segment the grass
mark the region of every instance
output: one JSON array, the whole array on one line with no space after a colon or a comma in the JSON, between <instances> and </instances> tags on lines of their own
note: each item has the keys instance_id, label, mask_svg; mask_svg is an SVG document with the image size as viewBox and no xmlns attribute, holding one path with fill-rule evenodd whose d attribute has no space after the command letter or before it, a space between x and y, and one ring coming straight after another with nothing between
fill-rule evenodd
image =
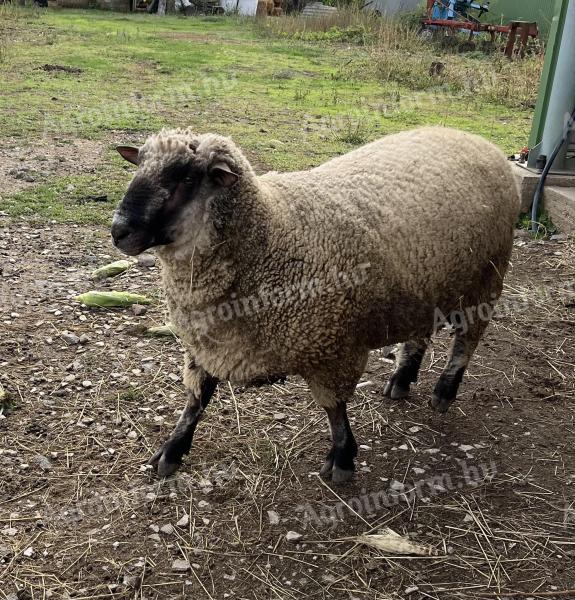
<instances>
[{"instance_id":1,"label":"grass","mask_svg":"<svg viewBox=\"0 0 575 600\"><path fill-rule=\"evenodd\" d=\"M303 24L296 16L255 22L234 18L177 18L77 10L18 11L0 25L1 30L11 30L0 67L0 144L34 149L57 148L60 153L74 157L74 140L92 140L103 148L101 159L77 155L77 169L51 174L46 181L18 192L1 192L0 210L30 219L106 224L131 174L111 150L116 143L140 143L150 133L164 126L192 126L201 132L214 131L235 137L259 171L305 169L378 137L416 126L435 124L456 127L486 136L510 154L526 144L532 117L531 105L538 84L537 58L509 64L495 56L452 54L414 38L411 27L360 15L361 23L344 11L341 22ZM439 60L447 65L440 79L429 75L429 64ZM81 203L84 196L107 194L108 203ZM45 64L72 67L81 71L43 70Z\"/></svg>"}]
</instances>

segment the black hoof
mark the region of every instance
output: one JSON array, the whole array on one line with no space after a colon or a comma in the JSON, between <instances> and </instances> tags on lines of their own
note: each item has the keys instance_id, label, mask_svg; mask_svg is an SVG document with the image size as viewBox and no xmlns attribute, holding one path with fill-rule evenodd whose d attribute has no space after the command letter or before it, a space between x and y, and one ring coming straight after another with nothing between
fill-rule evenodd
<instances>
[{"instance_id":1,"label":"black hoof","mask_svg":"<svg viewBox=\"0 0 575 600\"><path fill-rule=\"evenodd\" d=\"M392 377L384 389L384 396L385 396L394 400L405 398L409 395L410 389L409 383L405 386L395 381Z\"/></svg>"},{"instance_id":2,"label":"black hoof","mask_svg":"<svg viewBox=\"0 0 575 600\"><path fill-rule=\"evenodd\" d=\"M340 484L348 482L352 479L354 474L354 470L345 470L335 466L332 472L332 483L336 484Z\"/></svg>"},{"instance_id":3,"label":"black hoof","mask_svg":"<svg viewBox=\"0 0 575 600\"><path fill-rule=\"evenodd\" d=\"M354 470L343 469L337 466L334 466L332 461L327 460L324 464L320 471L320 475L323 479L331 480L332 483L337 484L345 483L351 480L354 474Z\"/></svg>"},{"instance_id":4,"label":"black hoof","mask_svg":"<svg viewBox=\"0 0 575 600\"><path fill-rule=\"evenodd\" d=\"M169 456L169 448L166 443L153 455L148 464L152 465L159 478L167 478L176 472L181 465L181 459L177 459Z\"/></svg>"},{"instance_id":5,"label":"black hoof","mask_svg":"<svg viewBox=\"0 0 575 600\"><path fill-rule=\"evenodd\" d=\"M354 473L355 467L352 459L346 461L346 468L337 465L331 452L320 470L320 476L325 479L330 480L335 484L344 483L350 481L352 478Z\"/></svg>"},{"instance_id":6,"label":"black hoof","mask_svg":"<svg viewBox=\"0 0 575 600\"><path fill-rule=\"evenodd\" d=\"M442 414L446 413L453 402L454 402L455 398L450 399L433 394L429 402L429 406L434 410Z\"/></svg>"}]
</instances>

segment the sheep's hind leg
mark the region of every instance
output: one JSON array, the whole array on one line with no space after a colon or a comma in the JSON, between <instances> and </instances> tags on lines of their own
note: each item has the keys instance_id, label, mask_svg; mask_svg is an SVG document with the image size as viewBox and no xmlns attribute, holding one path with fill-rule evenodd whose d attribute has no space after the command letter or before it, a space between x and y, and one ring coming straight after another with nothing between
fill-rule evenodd
<instances>
[{"instance_id":1,"label":"sheep's hind leg","mask_svg":"<svg viewBox=\"0 0 575 600\"><path fill-rule=\"evenodd\" d=\"M419 339L411 340L400 345L396 360L396 367L387 384L384 390L384 395L392 399L398 399L407 397L409 393L411 384L417 381L419 371L429 340L424 337Z\"/></svg>"},{"instance_id":2,"label":"sheep's hind leg","mask_svg":"<svg viewBox=\"0 0 575 600\"><path fill-rule=\"evenodd\" d=\"M148 462L156 469L158 476L163 478L172 475L180 466L184 455L190 451L195 430L198 422L209 402L217 386L218 380L208 374L202 369L186 361L184 381L187 388L188 402L175 428L168 439Z\"/></svg>"},{"instance_id":3,"label":"sheep's hind leg","mask_svg":"<svg viewBox=\"0 0 575 600\"><path fill-rule=\"evenodd\" d=\"M357 445L347 415L345 402L340 402L331 407L324 407L328 416L332 439L332 447L323 466L320 471L320 475L326 477L330 475L333 483L340 483L345 482L351 479L355 469L354 460L357 455Z\"/></svg>"}]
</instances>

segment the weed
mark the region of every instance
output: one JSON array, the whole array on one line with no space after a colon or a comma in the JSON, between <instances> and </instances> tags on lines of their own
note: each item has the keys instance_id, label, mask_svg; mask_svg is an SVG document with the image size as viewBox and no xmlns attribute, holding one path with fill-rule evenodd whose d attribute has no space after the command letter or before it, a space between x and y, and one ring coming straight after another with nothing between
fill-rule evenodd
<instances>
[{"instance_id":1,"label":"weed","mask_svg":"<svg viewBox=\"0 0 575 600\"><path fill-rule=\"evenodd\" d=\"M118 393L119 399L119 403L122 405L126 403L138 403L142 402L145 398L145 394L138 388L131 386L126 389Z\"/></svg>"},{"instance_id":2,"label":"weed","mask_svg":"<svg viewBox=\"0 0 575 600\"><path fill-rule=\"evenodd\" d=\"M531 234L534 239L546 239L558 231L552 220L548 212L544 208L539 207L538 215L536 223L537 227L537 231ZM519 216L518 227L522 229L531 230L533 222L532 220L531 213L521 213Z\"/></svg>"}]
</instances>

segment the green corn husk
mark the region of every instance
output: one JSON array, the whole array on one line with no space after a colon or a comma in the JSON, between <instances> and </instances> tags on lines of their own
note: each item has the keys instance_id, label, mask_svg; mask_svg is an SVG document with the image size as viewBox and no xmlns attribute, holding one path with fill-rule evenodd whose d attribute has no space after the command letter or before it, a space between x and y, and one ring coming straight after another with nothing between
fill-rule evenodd
<instances>
[{"instance_id":1,"label":"green corn husk","mask_svg":"<svg viewBox=\"0 0 575 600\"><path fill-rule=\"evenodd\" d=\"M154 326L147 329L146 333L151 336L158 337L170 336L177 337L177 334L173 326L169 323L159 326Z\"/></svg>"},{"instance_id":2,"label":"green corn husk","mask_svg":"<svg viewBox=\"0 0 575 600\"><path fill-rule=\"evenodd\" d=\"M128 307L134 304L150 305L152 301L143 295L126 292L112 291L108 292L100 291L90 291L75 297L75 300L89 307Z\"/></svg>"},{"instance_id":3,"label":"green corn husk","mask_svg":"<svg viewBox=\"0 0 575 600\"><path fill-rule=\"evenodd\" d=\"M134 261L124 260L119 260L98 268L92 272L92 277L96 279L101 279L109 277L113 277L118 275L128 270L134 265Z\"/></svg>"}]
</instances>

